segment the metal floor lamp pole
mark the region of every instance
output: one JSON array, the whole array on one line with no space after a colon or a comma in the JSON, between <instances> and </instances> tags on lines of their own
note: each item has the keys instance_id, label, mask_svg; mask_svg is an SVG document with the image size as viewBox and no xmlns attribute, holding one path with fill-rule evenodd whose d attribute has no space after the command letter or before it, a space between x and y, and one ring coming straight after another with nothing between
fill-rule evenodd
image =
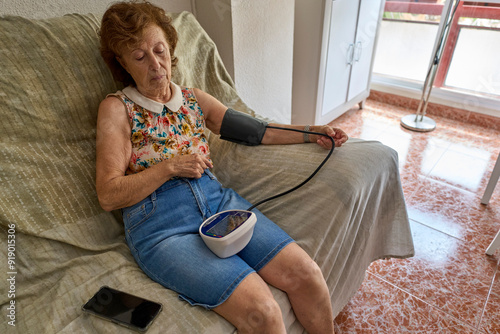
<instances>
[{"instance_id":1,"label":"metal floor lamp pole","mask_svg":"<svg viewBox=\"0 0 500 334\"><path fill-rule=\"evenodd\" d=\"M458 0L447 0L443 8L441 21L438 32L438 37L435 44L434 54L425 79L420 102L416 114L412 114L405 116L401 119L401 125L410 130L422 132L426 132L434 130L436 127L436 122L432 119L426 116L425 116L430 96L440 60L443 53L446 42L456 10L460 1Z\"/></svg>"}]
</instances>

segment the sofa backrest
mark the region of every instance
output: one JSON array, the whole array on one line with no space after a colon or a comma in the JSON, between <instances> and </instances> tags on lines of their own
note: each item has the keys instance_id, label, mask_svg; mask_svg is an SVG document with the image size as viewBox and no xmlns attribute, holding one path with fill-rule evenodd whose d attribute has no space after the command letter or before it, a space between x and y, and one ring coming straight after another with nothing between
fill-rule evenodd
<instances>
[{"instance_id":1,"label":"sofa backrest","mask_svg":"<svg viewBox=\"0 0 500 334\"><path fill-rule=\"evenodd\" d=\"M103 211L98 203L95 191L95 130L98 105L105 96L121 88L120 84L115 81L99 55L97 30L101 19L93 15L79 15L75 14L44 20L31 20L19 17L0 17L0 185L0 225L15 224L18 232L45 237L84 247L113 230L118 233L121 225L112 215ZM179 42L176 54L180 61L173 80L179 84L198 87L207 91L230 106L244 106L235 91L234 86L217 53L217 48L190 13L172 14L179 36Z\"/></svg>"}]
</instances>

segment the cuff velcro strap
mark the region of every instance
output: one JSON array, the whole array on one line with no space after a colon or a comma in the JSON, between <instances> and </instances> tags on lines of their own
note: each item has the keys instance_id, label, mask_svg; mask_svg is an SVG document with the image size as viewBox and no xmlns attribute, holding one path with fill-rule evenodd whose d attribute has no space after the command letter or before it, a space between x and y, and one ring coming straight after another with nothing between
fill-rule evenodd
<instances>
[{"instance_id":1,"label":"cuff velcro strap","mask_svg":"<svg viewBox=\"0 0 500 334\"><path fill-rule=\"evenodd\" d=\"M255 118L247 114L229 108L225 113L222 122L220 130L221 139L250 146L260 145L266 131L267 122Z\"/></svg>"}]
</instances>

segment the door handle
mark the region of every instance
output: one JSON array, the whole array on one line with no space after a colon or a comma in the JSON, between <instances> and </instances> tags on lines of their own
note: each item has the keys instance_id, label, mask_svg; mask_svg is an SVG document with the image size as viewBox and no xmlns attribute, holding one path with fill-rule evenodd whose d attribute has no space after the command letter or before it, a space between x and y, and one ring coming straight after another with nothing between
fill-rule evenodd
<instances>
[{"instance_id":1,"label":"door handle","mask_svg":"<svg viewBox=\"0 0 500 334\"><path fill-rule=\"evenodd\" d=\"M352 44L349 44L346 55L347 65L351 65L353 64L354 50L354 44L350 43Z\"/></svg>"},{"instance_id":2,"label":"door handle","mask_svg":"<svg viewBox=\"0 0 500 334\"><path fill-rule=\"evenodd\" d=\"M355 50L354 53L355 54L354 59L357 62L359 62L360 59L362 54L362 42L360 41L359 40L356 44Z\"/></svg>"}]
</instances>

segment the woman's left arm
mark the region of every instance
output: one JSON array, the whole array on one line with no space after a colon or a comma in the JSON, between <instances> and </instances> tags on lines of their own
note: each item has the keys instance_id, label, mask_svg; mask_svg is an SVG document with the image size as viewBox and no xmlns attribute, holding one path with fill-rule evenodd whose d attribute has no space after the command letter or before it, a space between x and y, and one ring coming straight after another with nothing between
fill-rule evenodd
<instances>
[{"instance_id":1,"label":"woman's left arm","mask_svg":"<svg viewBox=\"0 0 500 334\"><path fill-rule=\"evenodd\" d=\"M223 118L225 113L228 108L214 97L207 93L199 89L193 89L199 104L205 115L207 126L213 133L220 134L220 130ZM268 128L262 140L262 144L293 144L304 143L304 135L297 132ZM336 147L339 147L347 141L348 137L346 133L342 130L337 128L333 128L327 125L321 126L311 126L309 131L323 133L333 137ZM322 147L326 149L331 149L331 140L325 136L315 135L309 135L309 142L315 142ZM305 128L304 126L296 125L268 124L271 126L301 130Z\"/></svg>"},{"instance_id":2,"label":"woman's left arm","mask_svg":"<svg viewBox=\"0 0 500 334\"><path fill-rule=\"evenodd\" d=\"M291 131L287 131L276 129L268 128L262 140L262 144L289 144L304 143L306 136L302 133ZM335 143L335 147L340 147L347 141L348 137L346 133L343 130L326 125L322 125L318 126L310 126L309 131L319 133L323 133L333 138ZM328 137L319 135L310 134L308 137L310 142L314 142L326 149L331 149L331 141ZM268 124L271 126L301 130L305 130L305 126L301 125Z\"/></svg>"}]
</instances>

